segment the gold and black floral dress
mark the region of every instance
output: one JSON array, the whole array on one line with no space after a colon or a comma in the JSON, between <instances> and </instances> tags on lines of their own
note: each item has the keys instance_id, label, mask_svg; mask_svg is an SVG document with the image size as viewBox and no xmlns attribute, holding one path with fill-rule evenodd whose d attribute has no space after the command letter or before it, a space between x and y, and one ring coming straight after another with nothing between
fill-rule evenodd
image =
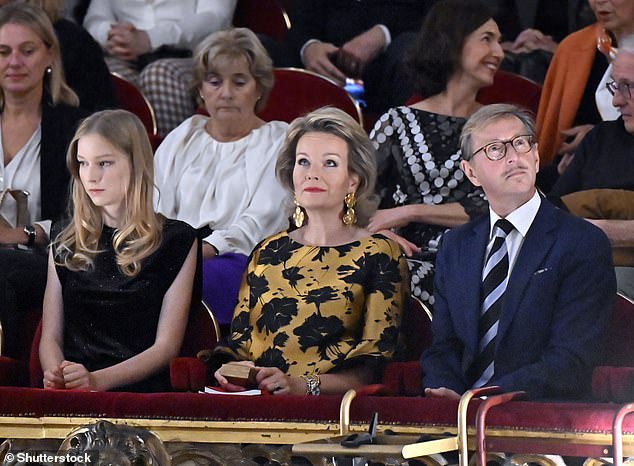
<instances>
[{"instance_id":1,"label":"gold and black floral dress","mask_svg":"<svg viewBox=\"0 0 634 466\"><path fill-rule=\"evenodd\" d=\"M324 373L347 366L364 358L379 360L392 357L396 345L407 282L407 266L396 243L378 234L364 239L333 247L306 246L291 239L286 231L263 240L253 251L241 286L239 300L233 318L229 346L237 352L241 358L250 360L263 367L276 367L291 375Z\"/></svg>"}]
</instances>

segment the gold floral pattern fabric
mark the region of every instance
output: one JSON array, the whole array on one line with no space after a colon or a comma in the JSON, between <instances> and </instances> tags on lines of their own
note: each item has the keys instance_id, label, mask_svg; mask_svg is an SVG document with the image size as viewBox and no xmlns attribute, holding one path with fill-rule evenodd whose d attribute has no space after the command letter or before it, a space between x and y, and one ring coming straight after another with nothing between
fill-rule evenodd
<instances>
[{"instance_id":1,"label":"gold floral pattern fabric","mask_svg":"<svg viewBox=\"0 0 634 466\"><path fill-rule=\"evenodd\" d=\"M252 253L240 290L239 300L232 321L230 345L242 358L254 361L258 366L276 367L291 375L325 373L348 364L354 359L361 357L390 358L395 350L407 283L407 267L397 244L381 235L374 235L365 239L334 247L306 246L291 239L287 232L281 232L261 242Z\"/></svg>"}]
</instances>

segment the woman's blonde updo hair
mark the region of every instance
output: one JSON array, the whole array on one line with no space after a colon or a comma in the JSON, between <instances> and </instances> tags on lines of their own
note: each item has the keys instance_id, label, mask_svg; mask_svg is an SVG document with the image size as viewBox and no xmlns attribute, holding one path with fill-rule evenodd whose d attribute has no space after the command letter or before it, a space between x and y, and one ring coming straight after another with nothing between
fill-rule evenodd
<instances>
[{"instance_id":1,"label":"woman's blonde updo hair","mask_svg":"<svg viewBox=\"0 0 634 466\"><path fill-rule=\"evenodd\" d=\"M315 132L333 135L345 141L348 148L348 169L350 173L358 176L359 182L356 193L357 201L355 208L358 220L357 224L362 227L367 226L369 220L376 210L378 203L378 198L374 193L377 173L375 150L365 131L356 120L342 110L332 107L323 107L294 120L289 127L285 141L282 147L276 163L276 174L281 184L290 194L294 195L293 173L296 160L296 151L298 142L305 134ZM342 212L345 205L342 199Z\"/></svg>"},{"instance_id":2,"label":"woman's blonde updo hair","mask_svg":"<svg viewBox=\"0 0 634 466\"><path fill-rule=\"evenodd\" d=\"M159 247L161 241L162 219L153 212L153 153L145 128L137 116L125 110L105 110L91 115L82 122L70 144L67 154L67 165L71 175L71 202L69 208L72 218L71 223L53 240L56 252L55 262L74 271L84 271L92 268L95 255L99 253L99 241L103 228L102 211L94 205L84 188L79 175L79 165L77 157L78 141L86 135L98 135L105 139L116 149L129 157L130 167L130 178L125 200L125 216L113 239L113 244L119 269L127 276L135 276L141 270L141 262Z\"/></svg>"},{"instance_id":3,"label":"woman's blonde updo hair","mask_svg":"<svg viewBox=\"0 0 634 466\"><path fill-rule=\"evenodd\" d=\"M234 28L227 30L215 32L206 37L196 48L194 55L193 78L193 85L194 89L200 89L205 78L210 73L217 72L226 62L242 57L246 58L250 72L255 80L260 96L255 106L255 113L260 112L265 106L273 85L274 80L272 60L258 38L249 28Z\"/></svg>"},{"instance_id":4,"label":"woman's blonde updo hair","mask_svg":"<svg viewBox=\"0 0 634 466\"><path fill-rule=\"evenodd\" d=\"M52 55L53 61L50 70L45 72L44 85L45 90L49 95L53 105L63 103L74 106L79 106L79 98L71 88L65 82L60 52L60 46L50 19L42 8L25 2L14 2L0 8L0 27L9 24L16 24L24 26L30 29L41 39ZM4 91L0 88L0 109L4 107Z\"/></svg>"}]
</instances>

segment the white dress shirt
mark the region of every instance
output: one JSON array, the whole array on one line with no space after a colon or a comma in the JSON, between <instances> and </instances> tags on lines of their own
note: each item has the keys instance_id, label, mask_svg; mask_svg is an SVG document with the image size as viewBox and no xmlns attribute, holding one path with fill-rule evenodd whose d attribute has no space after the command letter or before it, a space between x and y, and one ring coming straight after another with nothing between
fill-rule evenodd
<instances>
[{"instance_id":1,"label":"white dress shirt","mask_svg":"<svg viewBox=\"0 0 634 466\"><path fill-rule=\"evenodd\" d=\"M515 228L506 236L506 242L509 258L509 269L508 276L510 276L520 249L536 215L542 202L541 198L536 191L531 199L505 217ZM493 245L493 236L495 224L501 217L495 213L492 209L489 209L490 213L490 238L485 257L487 257Z\"/></svg>"},{"instance_id":2,"label":"white dress shirt","mask_svg":"<svg viewBox=\"0 0 634 466\"><path fill-rule=\"evenodd\" d=\"M280 121L270 122L254 130L242 139L231 142L218 142L205 129L208 117L195 115L184 122L167 136L157 150L155 156L156 210L167 217L184 221L196 228L208 226L213 230L212 234L204 239L221 253L236 252L248 255L256 244L266 237L288 227L288 214L284 206L288 196L275 177L275 165L277 156L286 134L288 124Z\"/></svg>"}]
</instances>

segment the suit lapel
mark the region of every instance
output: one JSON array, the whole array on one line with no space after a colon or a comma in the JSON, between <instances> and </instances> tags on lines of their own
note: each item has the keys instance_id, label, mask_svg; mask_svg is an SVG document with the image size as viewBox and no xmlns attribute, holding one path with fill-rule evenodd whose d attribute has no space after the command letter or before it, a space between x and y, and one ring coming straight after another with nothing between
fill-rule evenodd
<instances>
[{"instance_id":1,"label":"suit lapel","mask_svg":"<svg viewBox=\"0 0 634 466\"><path fill-rule=\"evenodd\" d=\"M542 199L540 207L523 243L510 277L505 294L499 325L497 338L499 342L508 329L521 302L524 293L533 275L537 270L550 250L556 238L552 232L557 226L557 220L555 215L555 209L547 200Z\"/></svg>"}]
</instances>

